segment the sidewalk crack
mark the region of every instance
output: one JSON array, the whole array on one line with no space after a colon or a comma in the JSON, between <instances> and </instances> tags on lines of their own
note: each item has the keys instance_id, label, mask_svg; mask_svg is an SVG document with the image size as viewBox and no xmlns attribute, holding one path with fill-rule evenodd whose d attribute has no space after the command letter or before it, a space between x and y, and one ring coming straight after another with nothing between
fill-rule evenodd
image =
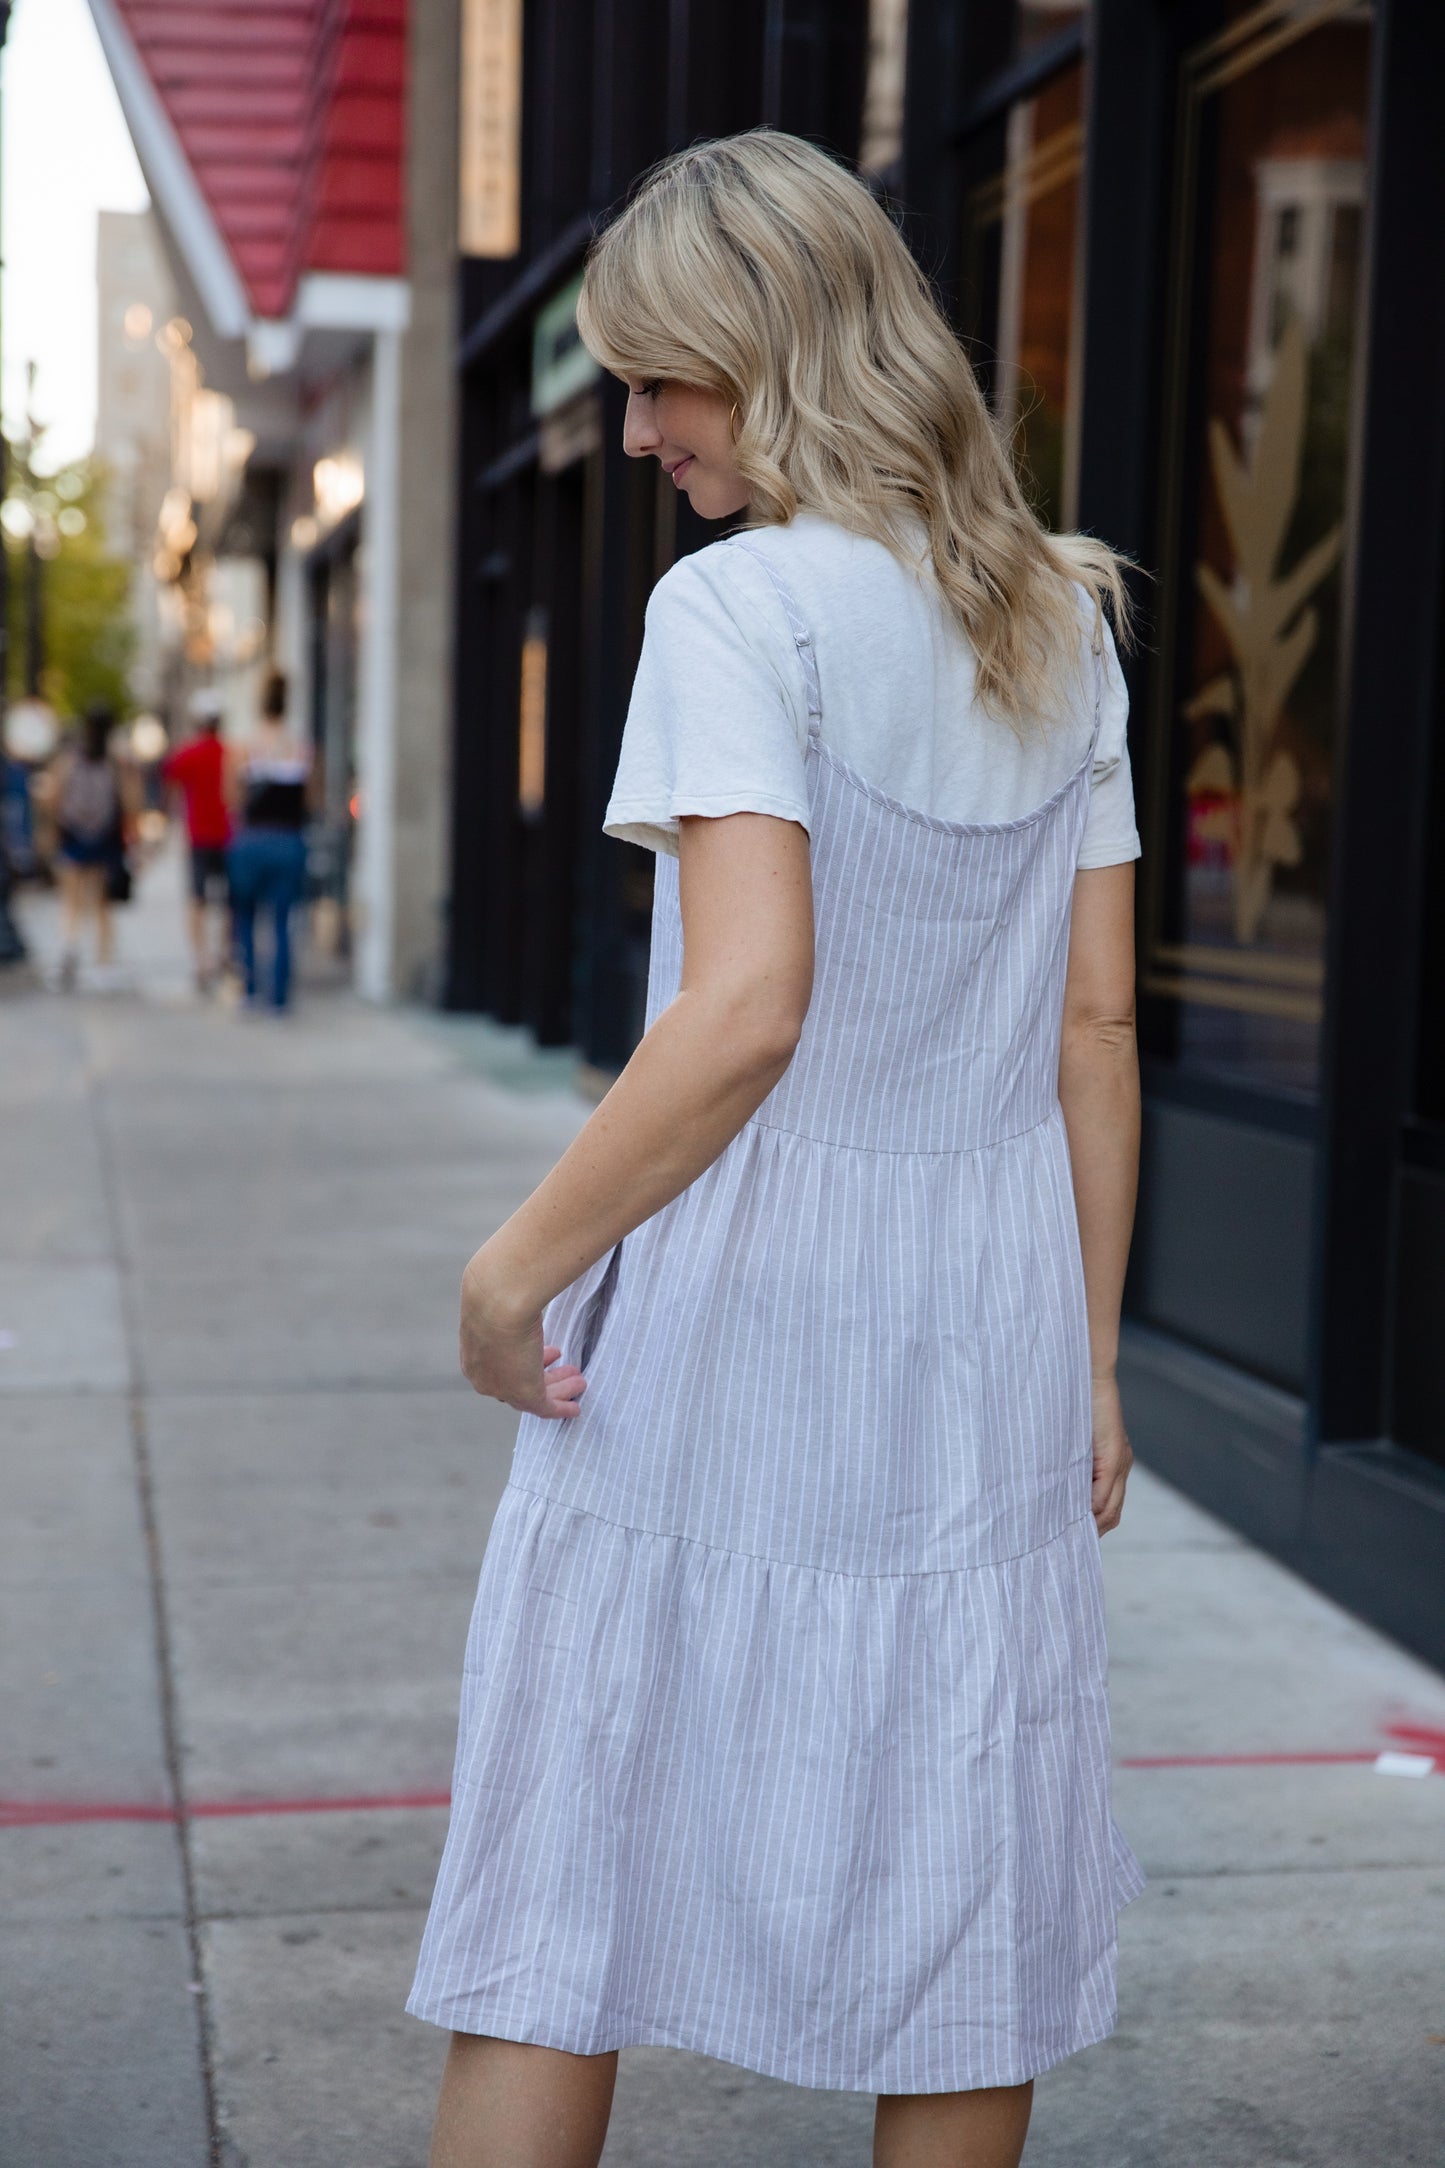
<instances>
[{"instance_id":1,"label":"sidewalk crack","mask_svg":"<svg viewBox=\"0 0 1445 2168\"><path fill-rule=\"evenodd\" d=\"M172 1640L146 1416L147 1393L133 1282L133 1268L127 1244L115 1152L106 1117L104 1092L88 1068L86 1081L117 1277L128 1372L127 1396L133 1468L148 1569L164 1760L173 1810L184 1910L184 1926L196 2013L197 2043L208 2143L208 2168L225 2168L215 2075L214 2026L205 1971L181 1744Z\"/></svg>"}]
</instances>

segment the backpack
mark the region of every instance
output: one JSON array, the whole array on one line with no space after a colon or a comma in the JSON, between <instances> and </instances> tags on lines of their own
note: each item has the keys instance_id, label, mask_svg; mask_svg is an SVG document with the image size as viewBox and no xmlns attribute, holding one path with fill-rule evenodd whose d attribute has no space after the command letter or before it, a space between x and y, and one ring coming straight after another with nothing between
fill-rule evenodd
<instances>
[{"instance_id":1,"label":"backpack","mask_svg":"<svg viewBox=\"0 0 1445 2168\"><path fill-rule=\"evenodd\" d=\"M119 814L119 797L114 772L108 761L92 761L77 756L69 765L60 794L57 816L62 829L85 841L98 842L116 826Z\"/></svg>"}]
</instances>

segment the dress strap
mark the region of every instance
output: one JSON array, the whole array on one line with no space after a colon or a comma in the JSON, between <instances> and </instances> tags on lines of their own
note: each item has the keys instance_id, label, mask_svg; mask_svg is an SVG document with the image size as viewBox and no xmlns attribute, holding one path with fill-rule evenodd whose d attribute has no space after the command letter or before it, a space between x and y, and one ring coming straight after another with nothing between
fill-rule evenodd
<instances>
[{"instance_id":1,"label":"dress strap","mask_svg":"<svg viewBox=\"0 0 1445 2168\"><path fill-rule=\"evenodd\" d=\"M1091 644L1093 660L1093 715L1090 741L1085 764L1091 787L1102 724L1104 681L1104 653L1102 631L1097 641Z\"/></svg>"},{"instance_id":2,"label":"dress strap","mask_svg":"<svg viewBox=\"0 0 1445 2168\"><path fill-rule=\"evenodd\" d=\"M810 742L817 742L820 734L821 698L814 643L795 598L765 553L749 543L743 536L730 537L730 546L742 550L761 565L771 581L787 617L803 673L808 707L808 733Z\"/></svg>"}]
</instances>

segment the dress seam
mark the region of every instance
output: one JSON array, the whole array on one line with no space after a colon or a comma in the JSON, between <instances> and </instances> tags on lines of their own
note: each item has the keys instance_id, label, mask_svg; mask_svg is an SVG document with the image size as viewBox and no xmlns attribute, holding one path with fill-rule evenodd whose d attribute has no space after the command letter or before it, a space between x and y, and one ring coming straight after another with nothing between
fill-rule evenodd
<instances>
[{"instance_id":1,"label":"dress seam","mask_svg":"<svg viewBox=\"0 0 1445 2168\"><path fill-rule=\"evenodd\" d=\"M816 1565L807 1561L778 1557L717 1545L679 1531L669 1531L618 1521L593 1509L510 1478L505 1489L578 1514L617 1531L683 1544L715 1556L799 1570L834 1579L857 1581L913 1581L993 1571L1036 1555L1092 1519L1088 1510L1067 1522L1049 1536L1016 1552L964 1565L893 1572L859 1572Z\"/></svg>"},{"instance_id":2,"label":"dress seam","mask_svg":"<svg viewBox=\"0 0 1445 2168\"><path fill-rule=\"evenodd\" d=\"M1057 1099L1047 1113L1019 1130L971 1145L928 1147L886 1147L835 1139L753 1117L744 1124L744 1129L766 1130L776 1134L796 1137L805 1142L822 1145L830 1149L877 1157L933 1158L974 1156L1026 1138L1049 1126L1059 1113L1061 1104Z\"/></svg>"}]
</instances>

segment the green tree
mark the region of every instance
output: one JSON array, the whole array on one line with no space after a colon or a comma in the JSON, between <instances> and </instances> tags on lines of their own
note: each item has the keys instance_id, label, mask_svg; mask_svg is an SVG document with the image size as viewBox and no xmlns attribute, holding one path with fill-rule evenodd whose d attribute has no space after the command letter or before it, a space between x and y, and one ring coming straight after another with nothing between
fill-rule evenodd
<instances>
[{"instance_id":1,"label":"green tree","mask_svg":"<svg viewBox=\"0 0 1445 2168\"><path fill-rule=\"evenodd\" d=\"M41 558L43 696L61 715L77 714L93 701L105 701L123 715L130 707L129 674L135 641L130 602L131 572L127 561L108 552L104 528L105 474L95 459L82 460L52 476L30 477L12 453L10 496L28 509L48 554ZM9 697L24 692L27 649L27 617L30 570L28 542L14 538L7 527L5 541L9 570Z\"/></svg>"}]
</instances>

